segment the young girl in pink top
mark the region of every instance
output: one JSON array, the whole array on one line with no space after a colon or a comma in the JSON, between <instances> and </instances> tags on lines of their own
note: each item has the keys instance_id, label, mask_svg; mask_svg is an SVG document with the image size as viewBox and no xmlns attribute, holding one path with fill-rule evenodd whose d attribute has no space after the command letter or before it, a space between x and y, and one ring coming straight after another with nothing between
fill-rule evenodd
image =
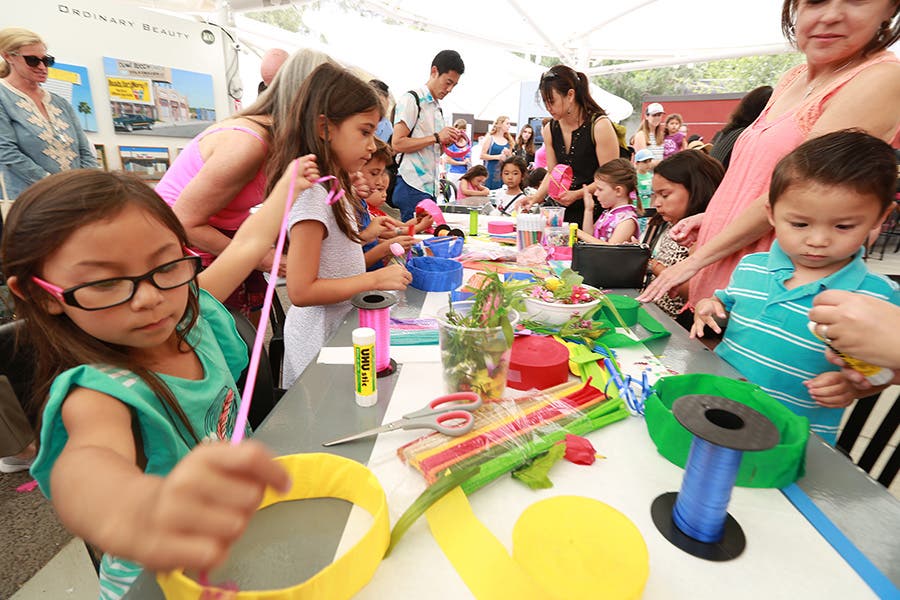
<instances>
[{"instance_id":1,"label":"young girl in pink top","mask_svg":"<svg viewBox=\"0 0 900 600\"><path fill-rule=\"evenodd\" d=\"M579 240L597 244L622 244L639 235L638 210L642 211L639 199L637 210L630 202L630 196L636 192L636 176L634 168L628 159L618 158L601 165L593 177L597 188L593 194L589 193L586 186L584 196L584 213L582 229L577 232ZM595 198L604 210L596 222L593 221Z\"/></svg>"}]
</instances>

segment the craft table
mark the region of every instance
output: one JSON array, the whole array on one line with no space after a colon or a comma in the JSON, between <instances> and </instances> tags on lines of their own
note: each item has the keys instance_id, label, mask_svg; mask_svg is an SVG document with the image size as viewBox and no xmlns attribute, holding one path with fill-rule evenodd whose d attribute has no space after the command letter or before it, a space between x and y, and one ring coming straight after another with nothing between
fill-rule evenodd
<instances>
[{"instance_id":1,"label":"craft table","mask_svg":"<svg viewBox=\"0 0 900 600\"><path fill-rule=\"evenodd\" d=\"M549 473L556 487L534 492L505 476L470 497L474 513L509 548L512 524L525 507L542 498L564 493L594 497L625 513L640 530L650 551L650 574L643 598L875 598L876 594L843 558L859 551L875 567L874 580L900 587L900 502L814 434L807 445L807 473L798 486L850 542L838 553L778 490L736 488L728 510L744 528L748 547L740 558L719 564L694 558L671 546L656 530L650 518L650 503L660 493L678 490L684 472L655 453L642 418L633 417L587 435L599 452L609 457L587 467L560 462ZM313 362L254 435L278 454L323 452L322 442L379 425L442 393L438 353L421 346L391 353L400 363L397 373L378 380L378 404L364 409L354 403L352 365ZM258 513L234 549L229 564L212 576L213 581L234 580L244 589L280 589L303 581L326 565L369 526L366 512L335 499L319 499L276 505ZM433 539L423 517L414 525L357 598L467 598L471 595ZM326 449L368 465L376 473L387 493L392 525L423 488L421 477L395 457L396 448L422 433L400 431ZM680 373L702 372L734 377L736 372L650 304L648 311L662 323L671 324L672 336L647 344L666 366ZM410 288L392 310L392 316L411 318L424 315L446 301L446 294L426 294ZM154 578L145 572L125 598L136 600L163 598ZM351 345L350 333L359 323L352 313L326 347L341 348Z\"/></svg>"}]
</instances>

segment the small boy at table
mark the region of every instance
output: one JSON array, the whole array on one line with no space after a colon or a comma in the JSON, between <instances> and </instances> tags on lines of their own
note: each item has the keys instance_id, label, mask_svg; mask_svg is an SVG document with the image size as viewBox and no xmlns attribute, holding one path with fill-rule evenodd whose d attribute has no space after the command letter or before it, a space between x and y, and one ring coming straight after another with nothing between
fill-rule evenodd
<instances>
[{"instance_id":1,"label":"small boy at table","mask_svg":"<svg viewBox=\"0 0 900 600\"><path fill-rule=\"evenodd\" d=\"M883 141L855 129L830 133L806 142L782 159L774 170L766 210L776 235L770 252L746 255L735 269L728 287L697 303L691 337L702 337L705 325L717 332L722 332L716 319L728 319L728 326L715 352L750 380L798 414L810 419L811 429L833 446L844 409L859 396L873 393L857 391L825 357L825 345L808 330L808 313L817 294L827 289L852 290L900 305L897 285L885 277L869 272L862 258L869 231L881 225L890 210L895 193L896 164L892 148Z\"/></svg>"}]
</instances>

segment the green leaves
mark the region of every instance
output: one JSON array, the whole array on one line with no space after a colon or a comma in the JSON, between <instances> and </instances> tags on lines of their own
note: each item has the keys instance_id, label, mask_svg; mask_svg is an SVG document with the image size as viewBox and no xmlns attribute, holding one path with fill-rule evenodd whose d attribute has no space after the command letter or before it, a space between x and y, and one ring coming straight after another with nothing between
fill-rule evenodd
<instances>
[{"instance_id":1,"label":"green leaves","mask_svg":"<svg viewBox=\"0 0 900 600\"><path fill-rule=\"evenodd\" d=\"M566 449L565 444L555 444L548 451L534 459L531 463L512 472L512 477L520 481L532 489L546 489L554 486L548 475L550 468L565 456Z\"/></svg>"}]
</instances>

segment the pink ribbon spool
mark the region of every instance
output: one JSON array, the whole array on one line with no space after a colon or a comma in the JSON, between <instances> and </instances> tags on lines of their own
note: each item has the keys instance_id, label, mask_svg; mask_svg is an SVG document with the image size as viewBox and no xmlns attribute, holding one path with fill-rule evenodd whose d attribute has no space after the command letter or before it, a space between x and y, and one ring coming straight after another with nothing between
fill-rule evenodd
<instances>
[{"instance_id":1,"label":"pink ribbon spool","mask_svg":"<svg viewBox=\"0 0 900 600\"><path fill-rule=\"evenodd\" d=\"M568 191L573 179L573 173L572 169L569 165L561 164L557 164L550 172L548 187L548 194L552 199L557 200L566 192Z\"/></svg>"},{"instance_id":2,"label":"pink ribbon spool","mask_svg":"<svg viewBox=\"0 0 900 600\"><path fill-rule=\"evenodd\" d=\"M359 327L370 327L376 332L375 355L376 374L379 377L393 373L396 369L396 364L390 359L390 307L396 303L396 298L392 295L377 291L367 291L355 295L351 300L351 304L359 309Z\"/></svg>"},{"instance_id":3,"label":"pink ribbon spool","mask_svg":"<svg viewBox=\"0 0 900 600\"><path fill-rule=\"evenodd\" d=\"M451 150L452 144L443 144L443 151L447 156L456 160L462 160L471 149L471 142L465 132L460 132L465 143L465 146L461 146L458 142L453 143L461 149L457 151Z\"/></svg>"}]
</instances>

